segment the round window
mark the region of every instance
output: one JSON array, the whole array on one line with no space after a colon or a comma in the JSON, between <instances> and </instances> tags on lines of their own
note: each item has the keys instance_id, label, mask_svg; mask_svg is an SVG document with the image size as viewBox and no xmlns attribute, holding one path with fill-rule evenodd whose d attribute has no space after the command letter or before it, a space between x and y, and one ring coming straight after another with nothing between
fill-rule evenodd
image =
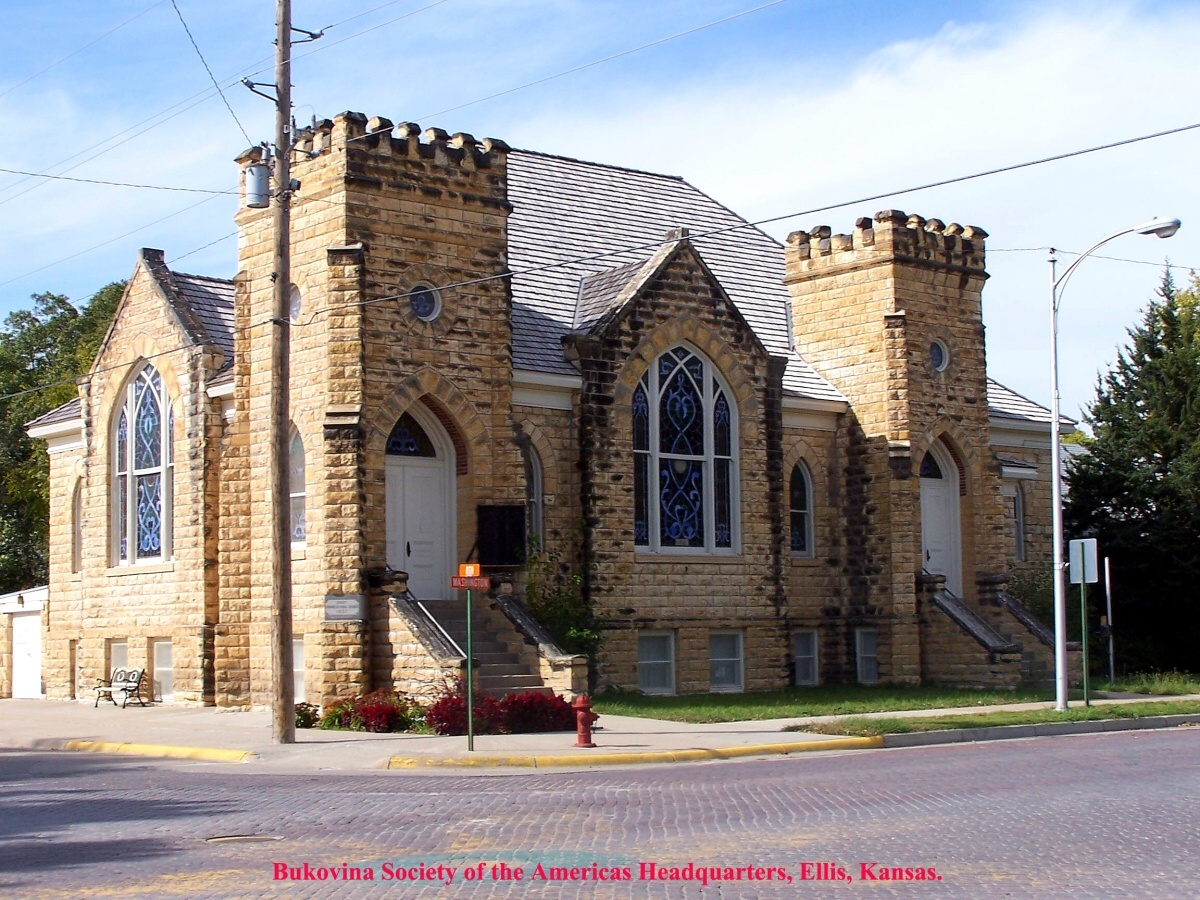
<instances>
[{"instance_id":1,"label":"round window","mask_svg":"<svg viewBox=\"0 0 1200 900\"><path fill-rule=\"evenodd\" d=\"M289 318L291 323L295 324L299 321L302 311L302 297L298 288L294 286L291 289L289 299Z\"/></svg>"},{"instance_id":2,"label":"round window","mask_svg":"<svg viewBox=\"0 0 1200 900\"><path fill-rule=\"evenodd\" d=\"M949 353L946 347L941 341L936 340L931 343L929 350L929 360L936 371L941 372L947 367L949 360Z\"/></svg>"},{"instance_id":3,"label":"round window","mask_svg":"<svg viewBox=\"0 0 1200 900\"><path fill-rule=\"evenodd\" d=\"M438 292L433 288L427 285L417 285L409 292L409 302L410 308L415 316L424 321L431 321L437 318L441 310L441 301Z\"/></svg>"}]
</instances>

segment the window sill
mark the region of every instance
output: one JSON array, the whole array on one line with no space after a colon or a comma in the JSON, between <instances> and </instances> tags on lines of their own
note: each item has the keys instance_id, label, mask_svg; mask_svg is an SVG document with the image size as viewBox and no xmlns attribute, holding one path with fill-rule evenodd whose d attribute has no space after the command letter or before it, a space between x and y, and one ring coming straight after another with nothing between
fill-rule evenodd
<instances>
[{"instance_id":1,"label":"window sill","mask_svg":"<svg viewBox=\"0 0 1200 900\"><path fill-rule=\"evenodd\" d=\"M154 574L158 573L173 572L175 567L174 560L165 562L136 563L111 567L106 570L106 576L114 577L125 576Z\"/></svg>"},{"instance_id":2,"label":"window sill","mask_svg":"<svg viewBox=\"0 0 1200 900\"><path fill-rule=\"evenodd\" d=\"M690 552L678 550L653 551L647 550L635 550L635 557L638 562L676 564L683 562L741 562L745 559L740 553L716 554L702 552Z\"/></svg>"},{"instance_id":3,"label":"window sill","mask_svg":"<svg viewBox=\"0 0 1200 900\"><path fill-rule=\"evenodd\" d=\"M813 555L792 555L790 558L790 562L801 566L813 566L818 564L818 559Z\"/></svg>"},{"instance_id":4,"label":"window sill","mask_svg":"<svg viewBox=\"0 0 1200 900\"><path fill-rule=\"evenodd\" d=\"M291 548L291 558L293 561L306 559L306 543L292 543Z\"/></svg>"}]
</instances>

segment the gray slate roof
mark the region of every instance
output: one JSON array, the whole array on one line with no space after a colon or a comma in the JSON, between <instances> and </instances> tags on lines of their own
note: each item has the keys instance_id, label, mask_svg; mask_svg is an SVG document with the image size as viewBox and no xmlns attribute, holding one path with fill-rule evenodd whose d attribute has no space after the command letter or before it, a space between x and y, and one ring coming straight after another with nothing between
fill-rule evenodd
<instances>
[{"instance_id":1,"label":"gray slate roof","mask_svg":"<svg viewBox=\"0 0 1200 900\"><path fill-rule=\"evenodd\" d=\"M819 400L844 400L839 391L814 371L789 347L788 294L783 284L784 249L777 241L678 177L655 174L515 149L508 156L509 198L514 210L509 220L509 263L513 275L513 367L562 374L578 374L564 357L561 339L575 324L582 279L592 282L605 270L637 264L652 255L672 228L688 228L693 245L769 352L790 359L783 385L789 392ZM604 290L584 284L588 309L593 314L604 296L615 299L609 283ZM723 227L733 229L717 234L704 234Z\"/></svg>"},{"instance_id":2,"label":"gray slate roof","mask_svg":"<svg viewBox=\"0 0 1200 900\"><path fill-rule=\"evenodd\" d=\"M1006 387L993 379L987 378L987 397L990 415L996 418L1038 423L1051 424L1051 411ZM1060 414L1060 423L1074 425L1075 420Z\"/></svg>"},{"instance_id":3,"label":"gray slate roof","mask_svg":"<svg viewBox=\"0 0 1200 900\"><path fill-rule=\"evenodd\" d=\"M81 402L79 398L75 398L25 424L26 429L75 420L81 416Z\"/></svg>"},{"instance_id":4,"label":"gray slate roof","mask_svg":"<svg viewBox=\"0 0 1200 900\"><path fill-rule=\"evenodd\" d=\"M234 283L228 280L171 271L171 275L184 302L188 305L203 328L205 341L219 347L225 354L225 369L230 368L233 360L234 296Z\"/></svg>"}]
</instances>

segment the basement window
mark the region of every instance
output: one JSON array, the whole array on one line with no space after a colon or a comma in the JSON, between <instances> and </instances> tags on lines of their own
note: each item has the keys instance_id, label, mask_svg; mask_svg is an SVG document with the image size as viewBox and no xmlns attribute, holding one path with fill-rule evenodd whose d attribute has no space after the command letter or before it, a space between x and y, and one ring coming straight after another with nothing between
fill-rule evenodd
<instances>
[{"instance_id":1,"label":"basement window","mask_svg":"<svg viewBox=\"0 0 1200 900\"><path fill-rule=\"evenodd\" d=\"M743 634L739 631L715 631L710 633L710 691L715 692L740 692L744 690Z\"/></svg>"},{"instance_id":2,"label":"basement window","mask_svg":"<svg viewBox=\"0 0 1200 900\"><path fill-rule=\"evenodd\" d=\"M818 633L816 629L798 629L794 635L795 681L796 686L813 686L819 684L818 647Z\"/></svg>"},{"instance_id":3,"label":"basement window","mask_svg":"<svg viewBox=\"0 0 1200 900\"><path fill-rule=\"evenodd\" d=\"M638 689L647 694L673 694L675 690L674 634L670 632L649 632L638 635Z\"/></svg>"},{"instance_id":4,"label":"basement window","mask_svg":"<svg viewBox=\"0 0 1200 900\"><path fill-rule=\"evenodd\" d=\"M869 685L878 684L877 633L874 627L861 627L855 629L857 676L858 683Z\"/></svg>"}]
</instances>

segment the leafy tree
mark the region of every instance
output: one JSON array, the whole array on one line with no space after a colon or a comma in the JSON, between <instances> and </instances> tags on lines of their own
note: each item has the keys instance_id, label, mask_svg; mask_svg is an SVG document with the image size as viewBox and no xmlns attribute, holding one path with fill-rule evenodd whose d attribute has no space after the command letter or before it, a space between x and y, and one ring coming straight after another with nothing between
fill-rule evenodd
<instances>
[{"instance_id":1,"label":"leafy tree","mask_svg":"<svg viewBox=\"0 0 1200 900\"><path fill-rule=\"evenodd\" d=\"M45 582L47 577L48 471L45 443L27 438L25 424L77 396L76 379L88 371L111 322L125 285L114 282L98 292L80 309L60 294L44 293L32 296L33 308L10 313L0 331L0 427L0 592L16 590Z\"/></svg>"},{"instance_id":2,"label":"leafy tree","mask_svg":"<svg viewBox=\"0 0 1200 900\"><path fill-rule=\"evenodd\" d=\"M1100 553L1112 559L1117 650L1127 668L1200 670L1200 351L1200 282L1194 277L1188 290L1178 290L1168 272L1138 326L1129 330L1130 342L1119 354L1114 368L1098 380L1097 397L1087 416L1094 433L1086 454L1073 457L1069 471L1070 490L1065 522L1070 536L1098 538Z\"/></svg>"}]
</instances>

